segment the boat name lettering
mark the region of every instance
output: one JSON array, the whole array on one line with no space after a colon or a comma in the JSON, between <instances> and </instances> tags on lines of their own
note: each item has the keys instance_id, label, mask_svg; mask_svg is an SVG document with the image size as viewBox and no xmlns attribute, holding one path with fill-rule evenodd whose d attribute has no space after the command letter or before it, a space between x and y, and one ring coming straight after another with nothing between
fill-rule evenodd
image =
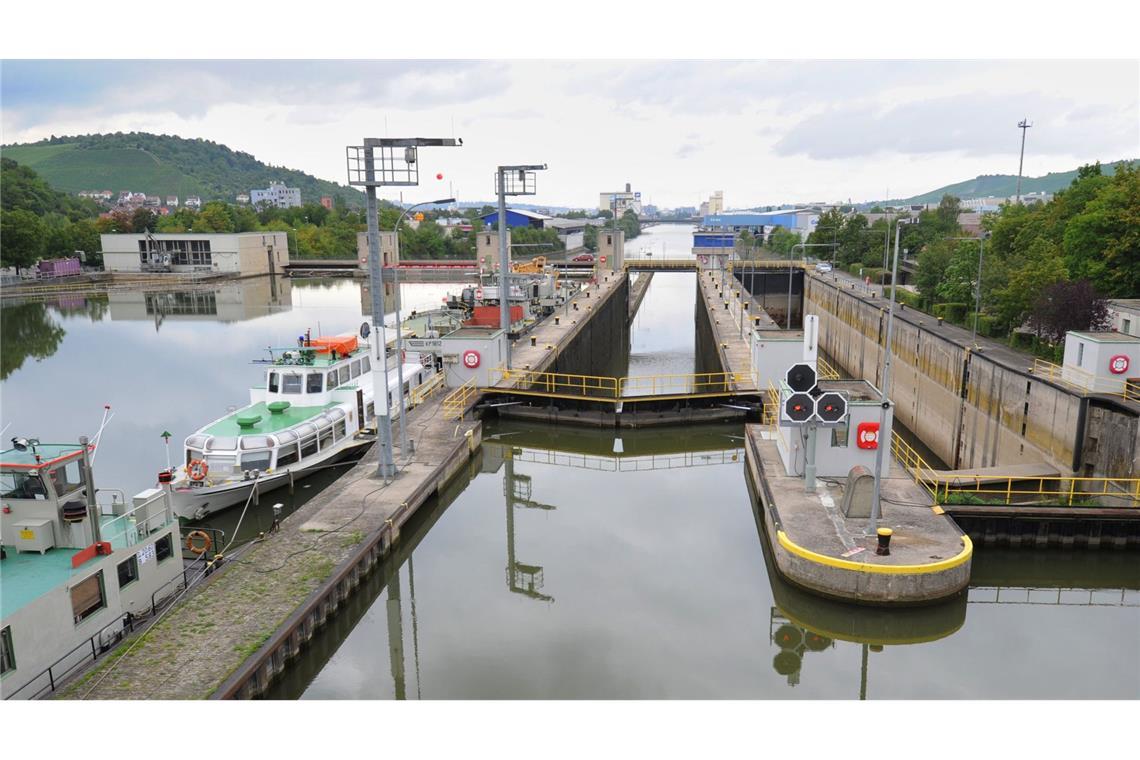
<instances>
[{"instance_id":1,"label":"boat name lettering","mask_svg":"<svg viewBox=\"0 0 1140 760\"><path fill-rule=\"evenodd\" d=\"M443 344L442 339L405 339L405 342L409 348L416 350L425 349L443 349Z\"/></svg>"}]
</instances>

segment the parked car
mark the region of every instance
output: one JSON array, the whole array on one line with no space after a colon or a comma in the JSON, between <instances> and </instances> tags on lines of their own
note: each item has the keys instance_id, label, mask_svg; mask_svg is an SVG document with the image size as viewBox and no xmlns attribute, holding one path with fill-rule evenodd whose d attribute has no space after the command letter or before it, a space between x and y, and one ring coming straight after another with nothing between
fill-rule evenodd
<instances>
[{"instance_id":1,"label":"parked car","mask_svg":"<svg viewBox=\"0 0 1140 760\"><path fill-rule=\"evenodd\" d=\"M826 273L831 272L833 268L831 263L826 262L818 262L815 268L818 273Z\"/></svg>"},{"instance_id":2,"label":"parked car","mask_svg":"<svg viewBox=\"0 0 1140 760\"><path fill-rule=\"evenodd\" d=\"M585 253L584 254L580 254L572 258L571 261L574 262L593 263L595 259L594 254Z\"/></svg>"}]
</instances>

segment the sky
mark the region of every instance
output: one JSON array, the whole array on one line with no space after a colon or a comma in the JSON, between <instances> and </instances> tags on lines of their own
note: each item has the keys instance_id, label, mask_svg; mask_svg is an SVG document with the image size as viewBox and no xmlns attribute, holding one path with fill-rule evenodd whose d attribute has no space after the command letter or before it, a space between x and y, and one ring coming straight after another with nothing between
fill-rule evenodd
<instances>
[{"instance_id":1,"label":"sky","mask_svg":"<svg viewBox=\"0 0 1140 760\"><path fill-rule=\"evenodd\" d=\"M141 131L213 140L262 160L345 183L345 147L368 137L462 137L463 148L421 150L421 187L405 189L405 200L455 196L461 201L493 198L493 170L497 164L547 163L532 203L594 207L600 192L632 186L645 201L662 207L695 206L720 189L729 208L799 202L902 198L980 174L1017 173L1022 119L1029 118L1024 175L1070 170L1083 163L1140 157L1140 65L1137 61L1009 60L758 61L557 59L553 60L98 60L6 60L1 75L3 143L28 142L54 135Z\"/></svg>"}]
</instances>

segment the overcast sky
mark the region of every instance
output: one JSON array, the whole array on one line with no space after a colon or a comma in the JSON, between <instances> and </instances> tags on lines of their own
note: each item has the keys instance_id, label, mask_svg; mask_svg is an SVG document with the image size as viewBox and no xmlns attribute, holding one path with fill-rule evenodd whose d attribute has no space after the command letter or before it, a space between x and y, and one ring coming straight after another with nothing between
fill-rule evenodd
<instances>
[{"instance_id":1,"label":"overcast sky","mask_svg":"<svg viewBox=\"0 0 1140 760\"><path fill-rule=\"evenodd\" d=\"M54 135L141 130L217 141L262 160L345 183L345 147L367 136L463 137L463 148L422 150L421 187L406 190L406 199L422 200L454 193L461 201L493 198L493 168L500 163L548 163L533 203L593 207L599 191L623 188L628 181L645 201L666 207L697 204L715 190L723 190L728 208L795 202L904 197L982 174L1017 174L1021 118L1030 119L1024 171L1028 177L1072 169L1083 163L1140 157L1140 65L1135 61L821 61L817 62L665 61L8 61L2 66L3 143L28 142Z\"/></svg>"}]
</instances>

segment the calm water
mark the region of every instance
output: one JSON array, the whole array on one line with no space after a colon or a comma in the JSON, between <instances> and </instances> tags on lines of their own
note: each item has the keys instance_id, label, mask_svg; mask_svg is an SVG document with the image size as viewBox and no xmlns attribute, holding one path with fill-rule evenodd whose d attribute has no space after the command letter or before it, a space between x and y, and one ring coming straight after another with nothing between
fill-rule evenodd
<instances>
[{"instance_id":1,"label":"calm water","mask_svg":"<svg viewBox=\"0 0 1140 760\"><path fill-rule=\"evenodd\" d=\"M978 551L970 593L958 602L927 609L885 612L825 602L789 587L771 573L740 458L739 425L623 432L620 446L610 431L489 422L486 444L469 471L406 527L399 549L275 686L272 696L287 698L916 698L1135 698L1140 696L1140 568L1136 553ZM95 432L104 402L116 411L95 464L99 485L132 493L149 486L166 460L161 432L173 434L172 448L201 424L244 402L260 373L247 362L309 328L331 333L353 330L363 321L360 286L351 280L280 283L274 295L266 281L251 281L213 293L147 298L142 294L5 308L0 316L2 422L12 434L64 441ZM658 275L632 328L630 372L692 371L694 284L684 275ZM403 285L404 308L429 308L457 285ZM306 480L289 508L319 488L327 478Z\"/></svg>"}]
</instances>

